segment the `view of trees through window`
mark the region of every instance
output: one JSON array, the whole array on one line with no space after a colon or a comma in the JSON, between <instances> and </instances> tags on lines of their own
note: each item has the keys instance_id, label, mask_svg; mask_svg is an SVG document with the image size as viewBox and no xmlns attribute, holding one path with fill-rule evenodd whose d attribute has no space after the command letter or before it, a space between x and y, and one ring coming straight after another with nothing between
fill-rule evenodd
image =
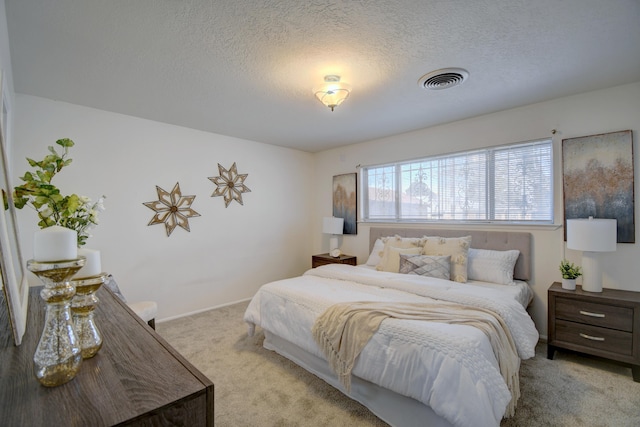
<instances>
[{"instance_id":1,"label":"view of trees through window","mask_svg":"<svg viewBox=\"0 0 640 427\"><path fill-rule=\"evenodd\" d=\"M442 220L451 221L492 221L521 222L526 221L551 222L553 218L552 145L550 139L496 147L385 165L366 167L362 169L363 199L363 220L424 221Z\"/></svg>"}]
</instances>

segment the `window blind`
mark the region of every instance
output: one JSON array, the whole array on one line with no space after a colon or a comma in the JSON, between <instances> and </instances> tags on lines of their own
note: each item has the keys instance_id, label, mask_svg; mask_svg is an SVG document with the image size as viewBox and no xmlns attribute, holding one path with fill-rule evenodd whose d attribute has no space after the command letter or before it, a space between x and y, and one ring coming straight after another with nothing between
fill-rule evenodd
<instances>
[{"instance_id":1,"label":"window blind","mask_svg":"<svg viewBox=\"0 0 640 427\"><path fill-rule=\"evenodd\" d=\"M363 201L362 217L363 221L470 221L521 222L526 221L553 222L553 186L552 143L550 139L502 146L362 168Z\"/></svg>"}]
</instances>

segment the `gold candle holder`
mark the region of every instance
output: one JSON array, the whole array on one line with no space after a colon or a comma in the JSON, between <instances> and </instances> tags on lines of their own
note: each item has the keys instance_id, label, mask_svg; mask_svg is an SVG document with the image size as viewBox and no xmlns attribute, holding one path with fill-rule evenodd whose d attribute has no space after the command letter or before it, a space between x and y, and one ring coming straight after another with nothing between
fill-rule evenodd
<instances>
[{"instance_id":1,"label":"gold candle holder","mask_svg":"<svg viewBox=\"0 0 640 427\"><path fill-rule=\"evenodd\" d=\"M93 357L100 349L102 345L102 338L94 320L94 311L99 300L95 294L97 291L107 279L107 273L100 273L99 275L72 280L71 283L75 288L76 292L71 302L71 310L74 328L79 340L83 359L87 359Z\"/></svg>"},{"instance_id":2,"label":"gold candle holder","mask_svg":"<svg viewBox=\"0 0 640 427\"><path fill-rule=\"evenodd\" d=\"M75 289L69 280L85 264L85 258L81 257L73 260L46 262L40 262L33 260L27 261L27 268L37 276L43 282L44 287L40 294L41 298L46 302L46 314L44 327L34 355L34 372L37 379L42 385L50 387L61 385L73 379L79 370L82 360L82 356L79 341L73 327L70 310L70 302L75 293Z\"/></svg>"}]
</instances>

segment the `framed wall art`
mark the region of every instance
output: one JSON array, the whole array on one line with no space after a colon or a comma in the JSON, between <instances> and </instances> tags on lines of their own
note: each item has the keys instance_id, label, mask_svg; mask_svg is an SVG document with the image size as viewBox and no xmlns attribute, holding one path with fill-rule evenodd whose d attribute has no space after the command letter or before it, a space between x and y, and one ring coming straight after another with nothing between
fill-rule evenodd
<instances>
[{"instance_id":1,"label":"framed wall art","mask_svg":"<svg viewBox=\"0 0 640 427\"><path fill-rule=\"evenodd\" d=\"M634 174L632 130L614 132L562 140L563 182L563 192L565 219L565 241L566 239L566 220L577 218L605 218L617 220L617 243L635 243L634 204Z\"/></svg>"},{"instance_id":2,"label":"framed wall art","mask_svg":"<svg viewBox=\"0 0 640 427\"><path fill-rule=\"evenodd\" d=\"M357 235L357 174L354 173L338 175L333 177L333 217L344 218L344 227L343 234Z\"/></svg>"}]
</instances>

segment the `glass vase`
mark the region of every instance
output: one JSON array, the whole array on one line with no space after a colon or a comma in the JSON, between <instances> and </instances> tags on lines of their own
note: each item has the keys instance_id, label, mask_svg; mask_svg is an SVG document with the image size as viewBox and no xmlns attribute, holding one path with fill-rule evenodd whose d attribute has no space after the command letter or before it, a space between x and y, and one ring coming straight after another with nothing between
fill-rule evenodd
<instances>
[{"instance_id":1,"label":"glass vase","mask_svg":"<svg viewBox=\"0 0 640 427\"><path fill-rule=\"evenodd\" d=\"M73 260L50 262L27 261L27 268L37 276L43 282L44 287L40 293L41 298L46 302L46 312L44 326L34 356L34 372L36 377L41 384L48 387L52 387L64 384L74 378L80 368L82 357L79 341L73 327L70 309L70 302L75 293L75 287L68 281L85 263L84 257Z\"/></svg>"},{"instance_id":2,"label":"glass vase","mask_svg":"<svg viewBox=\"0 0 640 427\"><path fill-rule=\"evenodd\" d=\"M106 280L108 274L102 273L100 275L72 280L71 284L75 286L76 292L71 301L71 310L74 328L80 343L82 358L87 359L93 357L99 351L102 346L102 338L94 320L94 310L99 301L95 294Z\"/></svg>"}]
</instances>

